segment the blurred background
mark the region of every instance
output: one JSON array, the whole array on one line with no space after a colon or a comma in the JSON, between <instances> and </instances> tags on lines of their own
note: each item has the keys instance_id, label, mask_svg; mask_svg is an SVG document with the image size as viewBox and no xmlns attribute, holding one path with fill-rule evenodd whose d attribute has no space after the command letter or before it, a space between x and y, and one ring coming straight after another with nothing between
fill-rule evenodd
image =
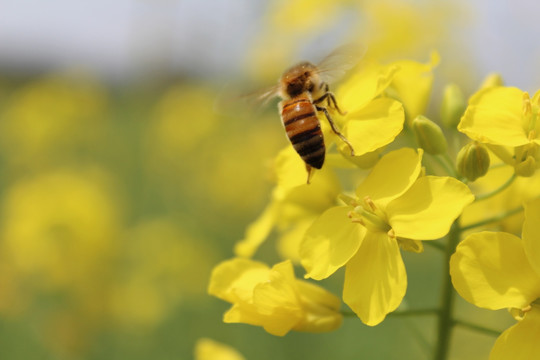
<instances>
[{"instance_id":1,"label":"blurred background","mask_svg":"<svg viewBox=\"0 0 540 360\"><path fill-rule=\"evenodd\" d=\"M0 0L0 359L192 359L195 340L206 336L235 347L249 359L393 359L429 359L436 319L389 319L376 328L368 328L356 319L346 319L342 329L328 335L290 334L280 339L248 325L225 325L220 320L228 305L205 294L211 267L232 256L233 244L243 237L246 226L260 214L271 197L272 159L287 143L274 105L253 115L235 106L215 106L232 93L243 93L274 84L283 70L301 58L317 61L341 43L358 40L366 44L370 55L384 62L401 59L428 61L431 50L438 50L442 60L436 71L430 111L437 113L443 86L454 81L470 96L489 72L500 72L506 83L534 93L540 87L539 2L530 1L440 1L206 0L92 0ZM417 307L437 306L441 260L437 252L426 248L428 256L404 255L410 280L406 301ZM487 354L495 338L464 331L456 331L453 355L456 359L479 359ZM512 320L505 312L485 312L459 302L462 315L476 314L477 321L503 330ZM257 257L271 264L279 260L272 243L263 247ZM340 274L324 284L339 295Z\"/></svg>"}]
</instances>

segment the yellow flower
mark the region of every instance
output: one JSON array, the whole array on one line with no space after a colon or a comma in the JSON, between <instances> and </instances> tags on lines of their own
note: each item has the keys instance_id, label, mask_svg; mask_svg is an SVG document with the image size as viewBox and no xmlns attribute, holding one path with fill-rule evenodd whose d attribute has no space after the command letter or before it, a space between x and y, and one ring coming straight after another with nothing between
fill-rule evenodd
<instances>
[{"instance_id":1,"label":"yellow flower","mask_svg":"<svg viewBox=\"0 0 540 360\"><path fill-rule=\"evenodd\" d=\"M540 154L538 150L540 143L540 121L538 121L540 109L540 91L530 98L528 93L514 87L505 87L499 86L481 90L471 97L467 109L458 126L458 130L466 134L472 139L489 145L491 150L504 162L514 167L516 174L523 176L531 176L540 164Z\"/></svg>"},{"instance_id":2,"label":"yellow flower","mask_svg":"<svg viewBox=\"0 0 540 360\"><path fill-rule=\"evenodd\" d=\"M357 199L348 199L348 206L339 206L331 208L322 214L308 230L300 249L302 264L307 272L306 277L320 280L328 277L342 266L346 266L343 299L366 325L375 325L381 322L388 313L396 309L405 294L407 279L399 248L419 252L423 249L420 240L437 239L447 234L453 221L459 216L465 206L473 201L473 196L465 185L453 178L428 176L420 177L422 152L404 148L384 155L365 180L356 190Z\"/></svg>"},{"instance_id":3,"label":"yellow flower","mask_svg":"<svg viewBox=\"0 0 540 360\"><path fill-rule=\"evenodd\" d=\"M191 83L180 85L174 85L167 89L155 107L151 121L147 122L143 132L144 153L142 159L151 183L160 191L162 197L172 204L184 203L189 201L212 203L218 213L227 211L230 216L244 217L265 201L269 187L260 185L267 175L267 161L284 143L285 139L277 115L277 111L273 112L272 121L267 121L259 115L250 114L249 118L242 113L232 101L229 109L222 113L217 113L213 107L216 96L216 90L210 87ZM195 216L202 217L206 216L208 209L204 208ZM196 119L196 121L178 121L181 119Z\"/></svg>"},{"instance_id":4,"label":"yellow flower","mask_svg":"<svg viewBox=\"0 0 540 360\"><path fill-rule=\"evenodd\" d=\"M523 225L522 238L503 232L481 232L470 235L460 243L450 262L450 271L454 287L463 298L477 306L493 310L509 308L519 322L505 331L497 340L489 359L531 359L540 357L540 346L537 340L540 336L540 243L538 239L540 235L540 224L538 220L540 213L540 198L525 204L525 220Z\"/></svg>"},{"instance_id":5,"label":"yellow flower","mask_svg":"<svg viewBox=\"0 0 540 360\"><path fill-rule=\"evenodd\" d=\"M113 190L108 187L106 175L98 171L77 172L62 170L30 178L15 184L7 191L2 205L1 240L1 254L18 272L35 286L46 290L71 288L86 292L90 279L99 280L108 269L108 265L115 250L114 241L119 236L120 220L120 211L115 199Z\"/></svg>"},{"instance_id":6,"label":"yellow flower","mask_svg":"<svg viewBox=\"0 0 540 360\"><path fill-rule=\"evenodd\" d=\"M6 159L10 165L38 166L49 165L60 159L72 157L79 151L93 146L102 139L107 102L107 94L105 89L91 77L80 74L54 74L39 79L28 84L13 94L2 111L0 125L0 149L8 155Z\"/></svg>"},{"instance_id":7,"label":"yellow flower","mask_svg":"<svg viewBox=\"0 0 540 360\"><path fill-rule=\"evenodd\" d=\"M375 151L391 143L402 130L404 121L404 112L402 104L395 100L380 96L391 83L399 69L396 64L384 65L372 63L362 66L336 90L336 97L342 110L347 112L343 119L337 119L337 123L342 122L342 132L352 145L355 152L355 158ZM336 141L342 154L349 155L351 150L341 141Z\"/></svg>"},{"instance_id":8,"label":"yellow flower","mask_svg":"<svg viewBox=\"0 0 540 360\"><path fill-rule=\"evenodd\" d=\"M195 360L246 360L243 356L231 347L217 342L207 338L202 338L197 341L195 348Z\"/></svg>"},{"instance_id":9,"label":"yellow flower","mask_svg":"<svg viewBox=\"0 0 540 360\"><path fill-rule=\"evenodd\" d=\"M413 120L419 115L424 114L429 102L434 77L433 70L438 64L440 60L438 52L431 52L430 59L427 63L422 63L410 60L403 60L392 63L401 69L397 72L390 85L389 94L394 96L403 103L405 109L407 124L410 126Z\"/></svg>"},{"instance_id":10,"label":"yellow flower","mask_svg":"<svg viewBox=\"0 0 540 360\"><path fill-rule=\"evenodd\" d=\"M307 227L327 208L335 205L340 190L338 178L328 166L315 174L310 184L306 184L306 173L304 163L291 146L287 146L278 155L275 162L277 180L277 184L272 193L272 197L270 202L262 213L253 223L248 226L244 239L238 242L235 247L235 255L243 257L251 257L268 237L273 229L277 228L280 234L279 245L280 256L294 260L299 260L298 251L299 244Z\"/></svg>"},{"instance_id":11,"label":"yellow flower","mask_svg":"<svg viewBox=\"0 0 540 360\"><path fill-rule=\"evenodd\" d=\"M206 293L205 283L210 273L212 265L212 260L215 256L211 248L201 239L195 238L178 226L170 219L156 219L143 221L127 232L118 263L118 271L110 291L109 299L110 316L113 321L127 328L150 328L159 324L170 315L171 311L177 308L182 301ZM183 275L191 271L190 277Z\"/></svg>"},{"instance_id":12,"label":"yellow flower","mask_svg":"<svg viewBox=\"0 0 540 360\"><path fill-rule=\"evenodd\" d=\"M271 269L265 264L248 259L236 258L221 263L213 269L208 291L211 294L234 305L224 314L224 323L245 323L257 326L262 326L268 333L279 336L283 336L292 330L317 333L335 330L341 325L342 317L339 311L340 303L338 298L325 290L313 284L295 278L292 263L288 260L275 265Z\"/></svg>"}]
</instances>

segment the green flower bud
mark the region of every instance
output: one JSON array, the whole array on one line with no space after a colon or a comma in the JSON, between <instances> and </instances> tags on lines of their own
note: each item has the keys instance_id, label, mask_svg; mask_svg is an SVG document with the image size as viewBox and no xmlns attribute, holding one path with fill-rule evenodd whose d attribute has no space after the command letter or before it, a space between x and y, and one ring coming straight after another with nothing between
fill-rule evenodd
<instances>
[{"instance_id":1,"label":"green flower bud","mask_svg":"<svg viewBox=\"0 0 540 360\"><path fill-rule=\"evenodd\" d=\"M450 84L445 87L441 107L441 119L443 124L448 128L455 128L459 123L461 118L465 111L467 104L466 100L460 88L455 84Z\"/></svg>"},{"instance_id":2,"label":"green flower bud","mask_svg":"<svg viewBox=\"0 0 540 360\"><path fill-rule=\"evenodd\" d=\"M412 121L412 129L415 135L418 145L427 153L434 155L445 153L447 150L447 142L441 129L436 123L421 115L419 115Z\"/></svg>"},{"instance_id":3,"label":"green flower bud","mask_svg":"<svg viewBox=\"0 0 540 360\"><path fill-rule=\"evenodd\" d=\"M470 181L474 181L478 178L484 176L488 171L490 164L490 158L486 147L478 142L474 142L466 145L460 150L457 156L457 169L460 175L461 175Z\"/></svg>"}]
</instances>

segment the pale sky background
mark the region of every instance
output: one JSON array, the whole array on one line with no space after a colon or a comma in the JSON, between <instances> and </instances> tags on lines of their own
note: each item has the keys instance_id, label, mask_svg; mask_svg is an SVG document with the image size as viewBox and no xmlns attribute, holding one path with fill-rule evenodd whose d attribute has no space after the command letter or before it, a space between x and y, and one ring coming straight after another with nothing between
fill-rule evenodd
<instances>
[{"instance_id":1,"label":"pale sky background","mask_svg":"<svg viewBox=\"0 0 540 360\"><path fill-rule=\"evenodd\" d=\"M112 79L122 79L141 71L152 65L165 63L174 70L195 76L206 76L238 69L243 56L268 2L252 0L56 0L0 0L0 71L53 70L76 64L85 66ZM471 27L463 30L465 36L459 40L473 53L471 67L482 73L497 71L502 73L508 84L533 92L540 87L540 1L518 0L469 0L466 5L473 10Z\"/></svg>"}]
</instances>

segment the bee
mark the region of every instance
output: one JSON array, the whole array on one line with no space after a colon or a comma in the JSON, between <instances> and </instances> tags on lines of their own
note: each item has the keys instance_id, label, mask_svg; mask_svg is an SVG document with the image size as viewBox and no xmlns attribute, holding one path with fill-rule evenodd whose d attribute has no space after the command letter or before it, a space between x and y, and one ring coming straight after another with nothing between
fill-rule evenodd
<instances>
[{"instance_id":1,"label":"bee","mask_svg":"<svg viewBox=\"0 0 540 360\"><path fill-rule=\"evenodd\" d=\"M277 85L266 92L260 97L267 98L277 95L282 99L278 105L280 115L287 137L295 150L304 162L308 174L307 181L309 185L313 169L321 169L325 160L326 148L318 114L322 112L330 125L331 129L350 149L351 156L354 156L354 150L351 144L337 128L330 114L329 109L342 115L346 114L339 108L334 94L330 92L328 83L324 80L323 76L331 71L336 75L336 71L345 70L354 64L344 62L343 49L338 48L323 60L318 66L308 62L301 62L286 70L282 75ZM333 68L336 62L341 62L340 66Z\"/></svg>"}]
</instances>

